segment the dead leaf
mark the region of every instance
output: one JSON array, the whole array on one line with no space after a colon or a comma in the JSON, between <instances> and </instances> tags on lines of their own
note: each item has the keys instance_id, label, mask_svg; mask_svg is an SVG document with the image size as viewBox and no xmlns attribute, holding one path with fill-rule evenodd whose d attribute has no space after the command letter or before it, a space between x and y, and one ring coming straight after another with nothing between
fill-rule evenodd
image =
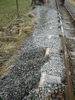
<instances>
[{"instance_id":1,"label":"dead leaf","mask_svg":"<svg viewBox=\"0 0 75 100\"><path fill-rule=\"evenodd\" d=\"M51 60L49 56L50 55L45 56L49 59L47 60Z\"/></svg>"},{"instance_id":2,"label":"dead leaf","mask_svg":"<svg viewBox=\"0 0 75 100\"><path fill-rule=\"evenodd\" d=\"M41 98L41 94L39 94L39 100Z\"/></svg>"},{"instance_id":3,"label":"dead leaf","mask_svg":"<svg viewBox=\"0 0 75 100\"><path fill-rule=\"evenodd\" d=\"M44 93L45 97L48 97L48 94Z\"/></svg>"},{"instance_id":4,"label":"dead leaf","mask_svg":"<svg viewBox=\"0 0 75 100\"><path fill-rule=\"evenodd\" d=\"M71 57L72 60L75 58Z\"/></svg>"}]
</instances>

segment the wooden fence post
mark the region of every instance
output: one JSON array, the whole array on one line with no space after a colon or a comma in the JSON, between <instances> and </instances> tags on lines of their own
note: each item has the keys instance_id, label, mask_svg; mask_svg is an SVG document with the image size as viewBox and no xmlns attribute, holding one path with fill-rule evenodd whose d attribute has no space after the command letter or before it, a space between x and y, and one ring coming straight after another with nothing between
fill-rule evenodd
<instances>
[{"instance_id":1,"label":"wooden fence post","mask_svg":"<svg viewBox=\"0 0 75 100\"><path fill-rule=\"evenodd\" d=\"M18 4L18 0L16 0L16 4L17 10L17 16L19 19L19 13Z\"/></svg>"}]
</instances>

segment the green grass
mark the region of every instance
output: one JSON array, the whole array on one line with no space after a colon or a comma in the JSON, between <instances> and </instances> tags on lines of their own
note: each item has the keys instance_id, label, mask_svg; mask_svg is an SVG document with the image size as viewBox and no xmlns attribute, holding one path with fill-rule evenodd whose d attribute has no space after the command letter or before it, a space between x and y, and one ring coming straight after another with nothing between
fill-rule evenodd
<instances>
[{"instance_id":1,"label":"green grass","mask_svg":"<svg viewBox=\"0 0 75 100\"><path fill-rule=\"evenodd\" d=\"M17 11L16 4L16 0L0 0L0 26L4 26L3 27L7 26L7 24L12 22L13 21L17 19ZM30 9L31 0L18 0L19 8L19 13L20 17L21 17L29 11Z\"/></svg>"}]
</instances>

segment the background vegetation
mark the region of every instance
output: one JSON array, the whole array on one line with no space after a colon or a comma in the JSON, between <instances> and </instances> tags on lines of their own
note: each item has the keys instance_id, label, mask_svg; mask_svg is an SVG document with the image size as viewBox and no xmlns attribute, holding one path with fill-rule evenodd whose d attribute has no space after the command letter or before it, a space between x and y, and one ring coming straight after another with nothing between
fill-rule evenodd
<instances>
[{"instance_id":1,"label":"background vegetation","mask_svg":"<svg viewBox=\"0 0 75 100\"><path fill-rule=\"evenodd\" d=\"M16 19L17 15L16 1L17 0L0 0L0 26L4 26ZM31 0L18 0L19 8L19 12L21 18L22 16L22 15L26 13L30 10Z\"/></svg>"}]
</instances>

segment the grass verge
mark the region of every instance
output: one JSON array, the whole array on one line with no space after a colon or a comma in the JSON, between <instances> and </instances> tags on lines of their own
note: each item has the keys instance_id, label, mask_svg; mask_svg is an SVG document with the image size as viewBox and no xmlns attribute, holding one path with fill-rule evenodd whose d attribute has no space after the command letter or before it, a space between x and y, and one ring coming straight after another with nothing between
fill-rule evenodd
<instances>
[{"instance_id":1,"label":"grass verge","mask_svg":"<svg viewBox=\"0 0 75 100\"><path fill-rule=\"evenodd\" d=\"M69 3L75 7L75 0L67 0Z\"/></svg>"},{"instance_id":2,"label":"grass verge","mask_svg":"<svg viewBox=\"0 0 75 100\"><path fill-rule=\"evenodd\" d=\"M0 27L8 26L7 25L9 22L11 25L11 21L13 24L13 21L14 23L17 17L17 13L16 0L0 0ZM18 0L18 4L19 8L18 6L19 10L19 16L21 17L25 14L30 11L31 0Z\"/></svg>"},{"instance_id":3,"label":"grass verge","mask_svg":"<svg viewBox=\"0 0 75 100\"><path fill-rule=\"evenodd\" d=\"M20 51L19 48L23 43L27 37L29 37L33 32L33 27L35 24L37 20L37 17L34 15L32 11L27 12L29 13L24 14L21 18L17 19L16 20L14 23L10 24L5 27L2 27L0 33L0 74L2 74L9 68L8 64L11 60L10 59L16 54L14 53L18 53Z\"/></svg>"}]
</instances>

